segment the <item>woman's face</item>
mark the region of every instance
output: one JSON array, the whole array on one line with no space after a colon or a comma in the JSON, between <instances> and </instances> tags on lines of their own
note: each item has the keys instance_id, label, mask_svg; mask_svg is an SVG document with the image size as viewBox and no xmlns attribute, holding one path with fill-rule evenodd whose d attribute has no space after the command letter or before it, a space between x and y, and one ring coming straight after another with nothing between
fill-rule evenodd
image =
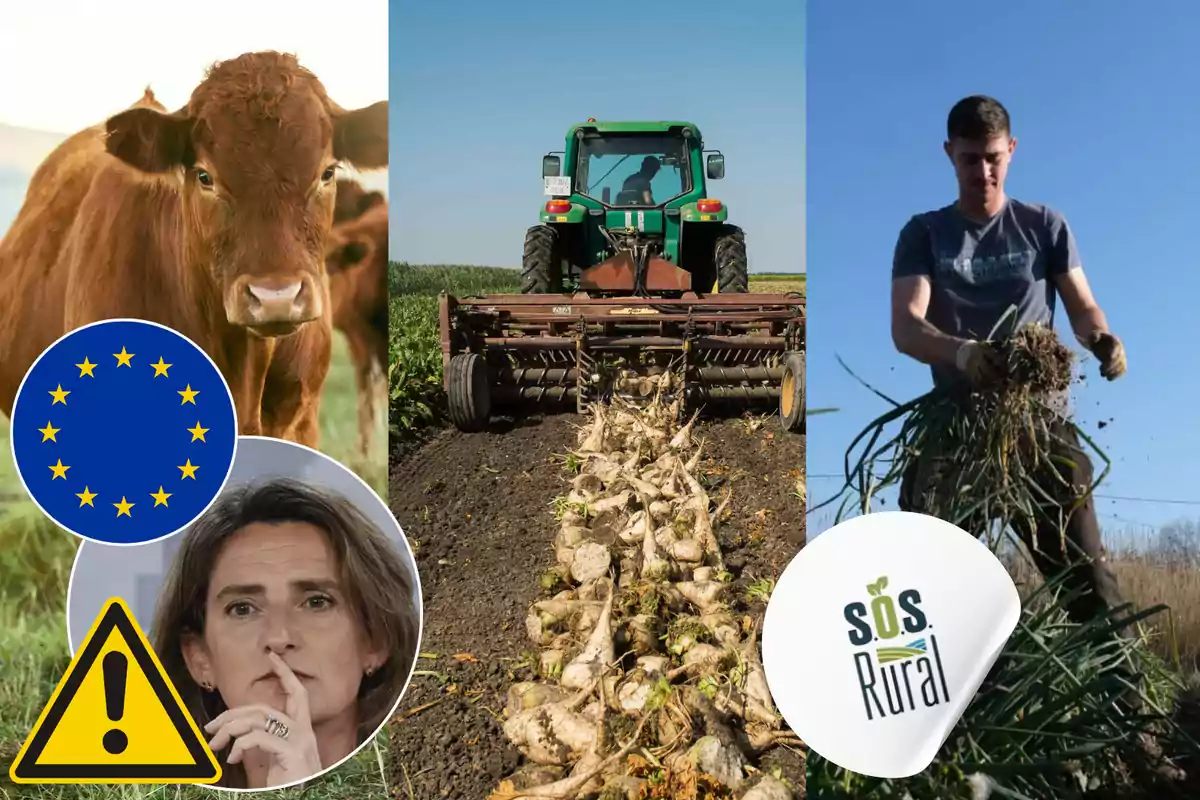
<instances>
[{"instance_id":1,"label":"woman's face","mask_svg":"<svg viewBox=\"0 0 1200 800\"><path fill-rule=\"evenodd\" d=\"M352 712L364 672L382 663L350 606L333 550L324 531L304 523L255 524L243 528L226 541L213 564L206 606L206 623L203 637L185 640L183 650L194 679L214 685L229 708L261 702L283 711L286 697L266 655L270 650L278 653L306 688L314 724Z\"/></svg>"}]
</instances>

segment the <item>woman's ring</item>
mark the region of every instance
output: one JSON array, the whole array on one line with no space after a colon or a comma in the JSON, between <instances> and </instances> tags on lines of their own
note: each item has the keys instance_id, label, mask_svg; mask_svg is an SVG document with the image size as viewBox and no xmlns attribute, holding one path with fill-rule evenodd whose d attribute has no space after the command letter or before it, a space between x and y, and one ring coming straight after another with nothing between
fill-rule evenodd
<instances>
[{"instance_id":1,"label":"woman's ring","mask_svg":"<svg viewBox=\"0 0 1200 800\"><path fill-rule=\"evenodd\" d=\"M272 715L268 714L264 728L268 733L277 736L282 739L287 739L289 734L289 728Z\"/></svg>"}]
</instances>

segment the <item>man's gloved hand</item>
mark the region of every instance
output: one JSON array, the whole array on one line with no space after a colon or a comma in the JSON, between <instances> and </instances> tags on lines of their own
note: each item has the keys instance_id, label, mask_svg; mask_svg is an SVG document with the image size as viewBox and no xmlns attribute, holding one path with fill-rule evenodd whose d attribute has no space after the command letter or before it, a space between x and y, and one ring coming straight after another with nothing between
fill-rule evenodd
<instances>
[{"instance_id":1,"label":"man's gloved hand","mask_svg":"<svg viewBox=\"0 0 1200 800\"><path fill-rule=\"evenodd\" d=\"M1127 367L1127 361L1124 347L1119 338L1108 332L1098 332L1093 334L1088 344L1088 348L1100 362L1100 374L1105 378L1111 381L1125 374Z\"/></svg>"},{"instance_id":2,"label":"man's gloved hand","mask_svg":"<svg viewBox=\"0 0 1200 800\"><path fill-rule=\"evenodd\" d=\"M998 352L980 341L968 340L961 345L956 354L956 366L966 377L973 386L980 386L998 380L1002 374L1002 366Z\"/></svg>"}]
</instances>

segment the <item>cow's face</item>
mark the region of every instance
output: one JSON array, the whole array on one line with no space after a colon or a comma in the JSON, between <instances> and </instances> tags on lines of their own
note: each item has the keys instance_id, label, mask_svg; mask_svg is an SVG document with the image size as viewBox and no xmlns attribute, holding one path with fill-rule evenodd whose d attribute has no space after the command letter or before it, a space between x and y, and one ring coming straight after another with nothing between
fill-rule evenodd
<instances>
[{"instance_id":1,"label":"cow's face","mask_svg":"<svg viewBox=\"0 0 1200 800\"><path fill-rule=\"evenodd\" d=\"M332 276L361 264L367 263L373 255L374 246L370 239L360 233L331 237L326 255L326 263L329 272Z\"/></svg>"},{"instance_id":2,"label":"cow's face","mask_svg":"<svg viewBox=\"0 0 1200 800\"><path fill-rule=\"evenodd\" d=\"M344 161L364 170L387 166L387 101L349 112L330 101L319 81L288 56L258 52L216 65L194 93L187 107L170 115L147 108L132 108L108 120L108 152L146 172L176 171L182 178L183 227L189 261L207 266L221 287L227 321L266 336L283 335L326 313L325 258L334 210L338 165Z\"/></svg>"},{"instance_id":3,"label":"cow's face","mask_svg":"<svg viewBox=\"0 0 1200 800\"><path fill-rule=\"evenodd\" d=\"M367 208L356 218L334 226L328 239L325 260L330 275L335 276L347 270L363 265L384 263L388 241L388 206L379 192L360 195Z\"/></svg>"}]
</instances>

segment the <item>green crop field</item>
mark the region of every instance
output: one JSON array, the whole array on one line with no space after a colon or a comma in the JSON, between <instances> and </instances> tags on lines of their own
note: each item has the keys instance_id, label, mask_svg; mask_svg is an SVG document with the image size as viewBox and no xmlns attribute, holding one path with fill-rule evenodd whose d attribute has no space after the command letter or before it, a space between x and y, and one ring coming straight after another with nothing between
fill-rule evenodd
<instances>
[{"instance_id":1,"label":"green crop field","mask_svg":"<svg viewBox=\"0 0 1200 800\"><path fill-rule=\"evenodd\" d=\"M389 317L389 418L392 436L402 440L412 437L422 429L443 422L443 401L441 356L437 316L437 295L443 291L460 296L519 292L519 273L518 269L467 265L432 265L422 266L393 262L389 271L390 312ZM806 276L802 273L756 273L751 275L751 292L806 292Z\"/></svg>"},{"instance_id":2,"label":"green crop field","mask_svg":"<svg viewBox=\"0 0 1200 800\"><path fill-rule=\"evenodd\" d=\"M8 781L8 768L70 661L67 642L65 612L67 586L78 540L47 521L25 497L9 451L8 424L6 419L0 433L0 568L0 666L4 670L0 687L0 762L4 767L0 798L171 798L212 798L211 791L197 788L122 786L17 786ZM321 410L321 449L354 470L386 499L386 423L380 414L368 459L357 454L357 397L353 367L344 339L338 334ZM281 799L303 797L324 800L335 798L387 796L383 775L384 733L345 767L310 783L308 787L273 793Z\"/></svg>"},{"instance_id":3,"label":"green crop field","mask_svg":"<svg viewBox=\"0 0 1200 800\"><path fill-rule=\"evenodd\" d=\"M389 419L391 435L401 440L409 438L422 429L443 421L442 367L437 316L437 295L443 291L459 295L475 295L519 291L519 272L514 269L462 266L417 266L393 262L389 270Z\"/></svg>"}]
</instances>

